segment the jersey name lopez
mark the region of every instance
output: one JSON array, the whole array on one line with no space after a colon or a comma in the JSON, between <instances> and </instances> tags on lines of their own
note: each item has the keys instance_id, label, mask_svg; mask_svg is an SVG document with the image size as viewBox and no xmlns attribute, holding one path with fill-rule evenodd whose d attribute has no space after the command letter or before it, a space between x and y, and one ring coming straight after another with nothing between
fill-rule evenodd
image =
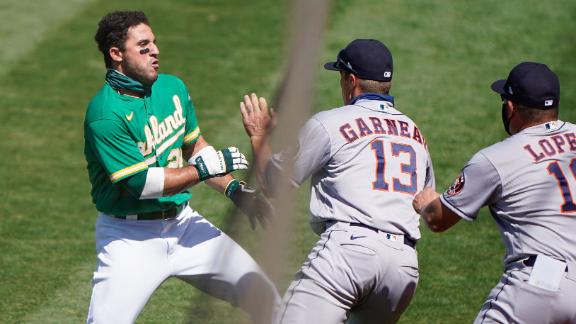
<instances>
[{"instance_id":1,"label":"jersey name lopez","mask_svg":"<svg viewBox=\"0 0 576 324\"><path fill-rule=\"evenodd\" d=\"M566 152L565 150L572 152L576 152L576 134L573 132L570 133L560 134L552 136L548 138L544 138L538 141L538 145L534 145L528 144L523 147L530 155L533 159L533 162L536 163L542 160L546 157L551 157L558 154Z\"/></svg>"}]
</instances>

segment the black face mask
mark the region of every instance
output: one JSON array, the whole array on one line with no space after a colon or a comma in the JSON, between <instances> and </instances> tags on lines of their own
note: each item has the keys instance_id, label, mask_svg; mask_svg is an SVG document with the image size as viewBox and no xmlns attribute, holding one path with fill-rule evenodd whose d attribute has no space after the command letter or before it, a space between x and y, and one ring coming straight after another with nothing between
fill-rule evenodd
<instances>
[{"instance_id":1,"label":"black face mask","mask_svg":"<svg viewBox=\"0 0 576 324\"><path fill-rule=\"evenodd\" d=\"M509 130L510 119L512 118L510 118L506 115L507 101L504 101L502 104L502 119L505 131L510 135L511 135L510 128Z\"/></svg>"}]
</instances>

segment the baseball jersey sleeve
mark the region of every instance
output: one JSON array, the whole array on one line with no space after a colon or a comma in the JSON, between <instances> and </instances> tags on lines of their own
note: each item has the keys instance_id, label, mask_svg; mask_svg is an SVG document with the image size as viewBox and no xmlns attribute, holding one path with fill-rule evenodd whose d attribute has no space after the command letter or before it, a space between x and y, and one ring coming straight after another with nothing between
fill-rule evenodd
<instances>
[{"instance_id":1,"label":"baseball jersey sleeve","mask_svg":"<svg viewBox=\"0 0 576 324\"><path fill-rule=\"evenodd\" d=\"M426 172L426 176L425 180L424 187L430 187L434 189L435 189L435 178L432 161L430 154L428 154L427 167Z\"/></svg>"},{"instance_id":2,"label":"baseball jersey sleeve","mask_svg":"<svg viewBox=\"0 0 576 324\"><path fill-rule=\"evenodd\" d=\"M465 220L474 220L477 216L478 211L483 207L497 200L501 194L501 179L497 170L491 162L481 153L477 153L465 166L458 177L450 188L440 196L441 203Z\"/></svg>"},{"instance_id":3,"label":"baseball jersey sleeve","mask_svg":"<svg viewBox=\"0 0 576 324\"><path fill-rule=\"evenodd\" d=\"M195 111L195 107L190 96L186 87L182 82L182 86L184 89L184 95L186 99L184 104L184 108L186 112L186 124L185 129L186 129L183 142L184 145L188 145L195 142L201 134L197 118Z\"/></svg>"},{"instance_id":4,"label":"baseball jersey sleeve","mask_svg":"<svg viewBox=\"0 0 576 324\"><path fill-rule=\"evenodd\" d=\"M266 183L273 186L274 180L279 178L286 168L286 163L293 162L293 174L291 180L295 186L299 186L330 159L331 153L331 143L329 134L321 123L316 118L311 118L304 126L301 130L298 137L296 146L285 150L272 156L266 169Z\"/></svg>"},{"instance_id":5,"label":"baseball jersey sleeve","mask_svg":"<svg viewBox=\"0 0 576 324\"><path fill-rule=\"evenodd\" d=\"M109 176L112 183L115 183L119 181L144 170L148 169L148 165L145 163L144 159L135 142L124 129L121 123L110 120L98 120L90 123L87 128L85 136L95 155Z\"/></svg>"}]
</instances>

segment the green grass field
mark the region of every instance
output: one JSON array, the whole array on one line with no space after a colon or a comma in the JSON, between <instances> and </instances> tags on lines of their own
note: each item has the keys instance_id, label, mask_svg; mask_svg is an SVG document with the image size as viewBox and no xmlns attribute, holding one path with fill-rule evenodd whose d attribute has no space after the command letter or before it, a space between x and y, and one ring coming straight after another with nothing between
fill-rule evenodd
<instances>
[{"instance_id":1,"label":"green grass field","mask_svg":"<svg viewBox=\"0 0 576 324\"><path fill-rule=\"evenodd\" d=\"M95 266L94 239L95 210L91 202L83 152L82 123L86 104L104 81L104 66L93 39L97 22L108 11L135 7L146 11L160 43L162 72L180 76L189 86L206 139L216 146L233 144L248 152L250 143L244 137L237 106L243 94L253 90L270 97L281 77L289 4L279 1L196 0L138 1L71 0L29 1L0 0L0 40L4 46L0 56L0 239L0 323L78 323L84 321L89 301L92 272ZM449 185L463 164L476 150L506 137L500 124L500 99L488 89L495 78L505 78L510 68L524 59L545 62L558 73L562 84L561 120L576 121L576 33L576 2L568 0L453 1L401 0L338 0L332 10L321 60L332 60L339 49L355 38L374 37L384 41L394 53L395 73L393 92L398 108L413 117L429 140L439 190ZM476 223L462 223L446 234L431 234L426 228L418 246L421 276L416 296L401 323L468 323L473 320L485 297L500 277L503 249L496 227L485 210ZM248 323L243 313L172 278L155 293L137 323ZM294 252L279 288L282 292L316 238L306 226L306 188L301 189L303 199L293 235ZM196 187L192 205L215 224L227 228L231 203L205 186ZM316 110L340 106L338 74L322 71L319 63L319 77L316 83ZM230 231L252 252L259 248L245 221Z\"/></svg>"}]
</instances>

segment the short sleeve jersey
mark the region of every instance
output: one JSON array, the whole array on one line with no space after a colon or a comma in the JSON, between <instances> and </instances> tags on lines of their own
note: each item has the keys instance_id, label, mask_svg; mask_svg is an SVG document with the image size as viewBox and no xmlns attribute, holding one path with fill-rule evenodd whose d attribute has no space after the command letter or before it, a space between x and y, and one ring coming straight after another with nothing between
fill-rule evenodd
<instances>
[{"instance_id":1,"label":"short sleeve jersey","mask_svg":"<svg viewBox=\"0 0 576 324\"><path fill-rule=\"evenodd\" d=\"M332 220L364 224L388 232L398 234L406 234L415 239L420 238L418 214L412 209L412 201L415 194L426 186L435 186L432 165L424 137L415 123L408 117L394 108L393 104L387 101L362 99L353 104L319 113L313 116L305 125L298 136L297 151L293 160L294 176L292 180L298 186L311 176L311 189L310 210L312 218L312 228L321 231L321 226L314 226ZM288 150L273 156L267 168L267 181L272 182L287 161Z\"/></svg>"},{"instance_id":2,"label":"short sleeve jersey","mask_svg":"<svg viewBox=\"0 0 576 324\"><path fill-rule=\"evenodd\" d=\"M88 107L84 121L85 154L90 181L92 185L91 195L98 211L114 215L125 215L164 210L183 203L191 198L190 192L184 191L174 195L151 199L141 200L129 193L120 181L152 167L178 168L183 166L182 146L194 143L200 134L194 107L184 83L174 76L160 74L149 92L142 99L120 94L106 83L93 98Z\"/></svg>"},{"instance_id":3,"label":"short sleeve jersey","mask_svg":"<svg viewBox=\"0 0 576 324\"><path fill-rule=\"evenodd\" d=\"M439 197L442 203L465 220L474 220L480 208L487 205L498 225L506 247L505 264L532 254L544 254L558 259L572 261L576 261L576 203L573 199L576 188L576 125L560 121L555 121L527 128L503 141L479 151L465 166L453 185Z\"/></svg>"}]
</instances>

